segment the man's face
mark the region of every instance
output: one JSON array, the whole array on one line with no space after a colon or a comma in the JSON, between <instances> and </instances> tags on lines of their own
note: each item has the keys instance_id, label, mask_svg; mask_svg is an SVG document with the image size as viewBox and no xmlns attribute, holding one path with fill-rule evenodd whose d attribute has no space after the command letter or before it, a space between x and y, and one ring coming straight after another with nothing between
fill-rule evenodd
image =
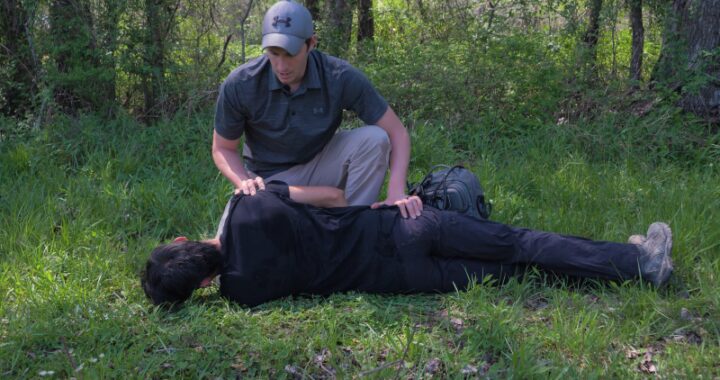
<instances>
[{"instance_id":1,"label":"man's face","mask_svg":"<svg viewBox=\"0 0 720 380\"><path fill-rule=\"evenodd\" d=\"M310 45L304 43L299 52L294 56L290 55L286 50L278 47L268 47L265 53L271 64L273 72L281 83L290 87L292 91L296 90L302 82L306 71L308 55L314 44L311 39Z\"/></svg>"}]
</instances>

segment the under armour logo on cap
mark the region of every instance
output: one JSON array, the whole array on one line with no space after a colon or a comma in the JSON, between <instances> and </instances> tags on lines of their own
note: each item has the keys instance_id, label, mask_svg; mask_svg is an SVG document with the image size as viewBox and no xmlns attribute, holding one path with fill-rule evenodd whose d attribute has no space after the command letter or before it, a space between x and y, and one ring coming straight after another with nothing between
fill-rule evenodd
<instances>
[{"instance_id":1,"label":"under armour logo on cap","mask_svg":"<svg viewBox=\"0 0 720 380\"><path fill-rule=\"evenodd\" d=\"M290 21L291 23L292 19L291 17L283 18L285 19L278 17L280 16L275 16L273 19L273 26L276 27L278 23L284 23L287 28L290 28L291 26Z\"/></svg>"}]
</instances>

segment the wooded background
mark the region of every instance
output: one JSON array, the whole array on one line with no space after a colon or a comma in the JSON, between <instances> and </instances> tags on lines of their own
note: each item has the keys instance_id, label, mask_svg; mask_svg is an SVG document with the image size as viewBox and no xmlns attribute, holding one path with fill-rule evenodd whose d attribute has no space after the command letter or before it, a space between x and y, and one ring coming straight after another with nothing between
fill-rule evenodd
<instances>
[{"instance_id":1,"label":"wooded background","mask_svg":"<svg viewBox=\"0 0 720 380\"><path fill-rule=\"evenodd\" d=\"M309 0L304 2L314 16L321 50L346 59L362 68L401 114L431 118L440 116L462 122L481 115L502 118L509 109L521 115L522 124L570 119L593 109L593 89L607 95L608 88L623 96L640 91L652 91L655 100L638 105L640 114L659 102L669 102L716 124L720 107L720 0L449 0ZM123 111L148 124L178 113L210 108L215 101L217 87L230 70L260 53L262 15L275 0L129 0L1 0L0 21L0 114L39 126L57 114L93 113L111 118Z\"/></svg>"}]
</instances>

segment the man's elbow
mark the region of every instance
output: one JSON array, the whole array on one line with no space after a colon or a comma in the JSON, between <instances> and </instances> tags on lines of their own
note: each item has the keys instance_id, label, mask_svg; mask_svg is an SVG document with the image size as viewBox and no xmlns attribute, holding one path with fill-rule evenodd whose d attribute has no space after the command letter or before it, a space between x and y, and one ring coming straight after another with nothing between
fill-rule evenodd
<instances>
[{"instance_id":1,"label":"man's elbow","mask_svg":"<svg viewBox=\"0 0 720 380\"><path fill-rule=\"evenodd\" d=\"M326 207L346 207L348 204L343 189L333 188L328 191L327 203Z\"/></svg>"}]
</instances>

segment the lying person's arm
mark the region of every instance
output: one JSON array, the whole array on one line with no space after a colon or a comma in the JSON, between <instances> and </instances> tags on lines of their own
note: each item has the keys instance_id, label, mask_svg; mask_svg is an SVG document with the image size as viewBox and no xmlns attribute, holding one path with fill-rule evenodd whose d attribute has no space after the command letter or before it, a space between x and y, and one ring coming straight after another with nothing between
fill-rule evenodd
<instances>
[{"instance_id":1,"label":"lying person's arm","mask_svg":"<svg viewBox=\"0 0 720 380\"><path fill-rule=\"evenodd\" d=\"M289 191L290 197L294 202L309 204L313 206L326 208L335 207L344 207L348 205L347 201L344 195L344 191L337 188L326 186L289 186Z\"/></svg>"}]
</instances>

